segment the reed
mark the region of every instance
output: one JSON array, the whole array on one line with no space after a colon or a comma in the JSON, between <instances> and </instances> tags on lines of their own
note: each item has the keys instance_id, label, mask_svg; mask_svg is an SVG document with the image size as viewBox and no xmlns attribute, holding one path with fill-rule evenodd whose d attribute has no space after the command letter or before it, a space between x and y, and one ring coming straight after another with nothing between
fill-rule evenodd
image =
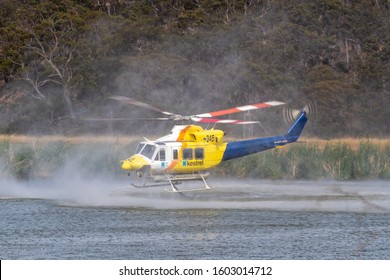
<instances>
[{"instance_id":1,"label":"reed","mask_svg":"<svg viewBox=\"0 0 390 280\"><path fill-rule=\"evenodd\" d=\"M271 179L326 179L347 180L370 179L390 179L390 139L360 139L347 138L330 140L314 139L303 139L303 143L296 143L280 149L275 149L249 156L225 162L212 171L216 176L235 177L247 177ZM120 167L120 161L132 154L140 139L130 137L96 136L73 137L53 136L36 137L0 135L0 176L12 176L22 179L41 177L55 176L64 172L78 176L116 176L123 173Z\"/></svg>"},{"instance_id":2,"label":"reed","mask_svg":"<svg viewBox=\"0 0 390 280\"><path fill-rule=\"evenodd\" d=\"M281 149L274 149L248 157L223 163L216 171L216 175L240 177L250 176L255 178L278 179L325 179L348 180L371 179L390 179L390 139L357 139L347 138L343 139L322 140L320 139L304 139L303 143L298 143L287 146Z\"/></svg>"},{"instance_id":3,"label":"reed","mask_svg":"<svg viewBox=\"0 0 390 280\"><path fill-rule=\"evenodd\" d=\"M130 138L104 137L88 137L84 138L80 137L28 137L24 136L8 137L3 137L0 137L0 175L5 176L11 176L21 179L56 176L64 173L71 174L75 176L113 176L121 172L120 167L120 160L125 158L136 149L137 142Z\"/></svg>"}]
</instances>

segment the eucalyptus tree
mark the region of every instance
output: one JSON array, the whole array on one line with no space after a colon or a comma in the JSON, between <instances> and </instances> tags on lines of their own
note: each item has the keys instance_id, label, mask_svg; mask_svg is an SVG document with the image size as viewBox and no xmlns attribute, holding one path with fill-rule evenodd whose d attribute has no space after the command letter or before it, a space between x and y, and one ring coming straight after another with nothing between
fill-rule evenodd
<instances>
[{"instance_id":1,"label":"eucalyptus tree","mask_svg":"<svg viewBox=\"0 0 390 280\"><path fill-rule=\"evenodd\" d=\"M85 44L84 36L88 30L90 22L96 17L96 13L70 1L40 1L33 4L25 4L18 1L8 1L8 5L13 8L2 21L1 30L3 35L2 50L4 56L3 71L8 75L7 79L23 81L29 86L28 93L32 98L48 103L53 102L58 102L58 97L53 98L54 92L61 92L63 102L67 110L66 117L75 118L74 101L77 96L77 87L82 81L84 77L80 65L88 57L87 53L90 48Z\"/></svg>"}]
</instances>

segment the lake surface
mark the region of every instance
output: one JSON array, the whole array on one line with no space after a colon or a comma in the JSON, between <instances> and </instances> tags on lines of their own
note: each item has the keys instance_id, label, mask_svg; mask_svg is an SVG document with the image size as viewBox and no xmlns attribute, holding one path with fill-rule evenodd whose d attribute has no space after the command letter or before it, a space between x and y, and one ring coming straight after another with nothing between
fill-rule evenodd
<instances>
[{"instance_id":1,"label":"lake surface","mask_svg":"<svg viewBox=\"0 0 390 280\"><path fill-rule=\"evenodd\" d=\"M69 177L50 180L24 182L0 179L0 259L390 259L390 181L352 182L324 181L281 181L210 179L209 183L214 189L202 192L179 194L165 192L164 187L143 189L130 188L128 181L121 178L114 180L73 178Z\"/></svg>"}]
</instances>

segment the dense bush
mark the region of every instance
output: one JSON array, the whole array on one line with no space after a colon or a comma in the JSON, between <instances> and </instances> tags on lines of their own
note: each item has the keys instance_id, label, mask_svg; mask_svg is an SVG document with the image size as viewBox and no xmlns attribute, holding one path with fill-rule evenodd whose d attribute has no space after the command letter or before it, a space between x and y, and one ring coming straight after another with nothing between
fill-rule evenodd
<instances>
[{"instance_id":1,"label":"dense bush","mask_svg":"<svg viewBox=\"0 0 390 280\"><path fill-rule=\"evenodd\" d=\"M356 136L389 136L390 76L390 4L387 0L349 1L323 0L319 1L303 0L234 1L216 0L194 1L141 0L129 1L73 1L34 1L2 0L0 12L0 133L58 133L75 134L107 131L108 124L88 126L76 120L81 117L146 117L149 113L144 110L120 105L107 99L111 94L127 95L177 113L199 113L267 100L289 101L294 107L302 108L306 98L314 99L318 107L318 114L305 131L312 136L329 137ZM110 130L126 133L138 133L145 123L133 122L131 129L128 123L110 124ZM255 112L255 116L266 126L273 127L280 116ZM147 124L155 130L158 124Z\"/></svg>"}]
</instances>

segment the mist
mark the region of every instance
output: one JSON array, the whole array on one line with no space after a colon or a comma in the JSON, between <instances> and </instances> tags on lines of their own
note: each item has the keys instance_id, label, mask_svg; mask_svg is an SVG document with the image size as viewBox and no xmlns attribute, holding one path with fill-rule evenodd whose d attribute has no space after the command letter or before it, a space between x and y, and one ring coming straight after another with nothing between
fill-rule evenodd
<instances>
[{"instance_id":1,"label":"mist","mask_svg":"<svg viewBox=\"0 0 390 280\"><path fill-rule=\"evenodd\" d=\"M368 213L390 213L390 190L386 181L359 181L353 182L331 181L307 181L230 179L213 178L209 179L209 184L213 189L207 191L178 193L173 193L164 191L170 189L170 185L140 189L131 186L132 179L127 177L109 178L83 178L74 173L65 173L54 178L47 179L24 181L8 178L0 178L0 199L42 199L65 207L92 207L125 208L164 209L168 210L181 209L249 209L265 211L351 212ZM179 185L179 189L197 188L203 182L197 181Z\"/></svg>"},{"instance_id":2,"label":"mist","mask_svg":"<svg viewBox=\"0 0 390 280\"><path fill-rule=\"evenodd\" d=\"M158 209L244 209L286 211L303 211L388 212L390 200L390 189L387 180L371 179L381 173L386 174L386 154L378 147L364 143L362 151L355 156L344 143L325 146L331 153L324 153L317 147L295 144L283 151L269 151L237 160L229 161L212 171L208 183L213 189L208 191L185 193L169 193L164 189L171 189L169 185L158 187L139 189L131 186L135 179L135 173L128 177L126 172L120 169L120 161L132 155L138 143L138 139L129 137L85 137L15 137L0 144L0 197L16 199L43 199L62 206L79 207L139 208ZM366 174L367 180L349 181L329 180L329 178L349 178L350 174ZM178 185L179 189L199 188L203 183L199 180ZM278 176L293 176L316 179L305 180L266 180ZM364 169L359 169L360 164Z\"/></svg>"}]
</instances>

